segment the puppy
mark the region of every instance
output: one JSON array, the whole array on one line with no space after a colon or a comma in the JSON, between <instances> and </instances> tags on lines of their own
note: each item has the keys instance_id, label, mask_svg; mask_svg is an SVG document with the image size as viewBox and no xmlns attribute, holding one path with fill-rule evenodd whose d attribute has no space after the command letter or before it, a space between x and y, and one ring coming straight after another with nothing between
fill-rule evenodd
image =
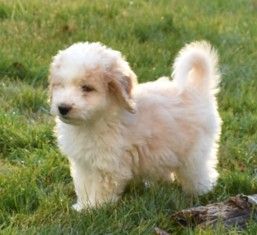
<instances>
[{"instance_id":1,"label":"puppy","mask_svg":"<svg viewBox=\"0 0 257 235\"><path fill-rule=\"evenodd\" d=\"M50 70L50 89L51 111L56 117L56 126L55 130L60 151L69 158L71 172L77 197L77 203L72 207L78 211L85 208L99 206L107 202L114 202L119 199L129 181L135 177L141 177L145 179L159 179L170 180L173 173L184 191L191 194L202 194L211 190L216 184L218 174L216 170L217 160L217 150L221 129L221 120L217 110L216 95L218 91L219 77L216 51L206 42L195 42L185 46L178 54L173 67L173 80L163 77L153 82L138 84L136 76L120 52L111 49L99 43L90 43L86 42L75 44L57 54L53 59Z\"/></svg>"}]
</instances>

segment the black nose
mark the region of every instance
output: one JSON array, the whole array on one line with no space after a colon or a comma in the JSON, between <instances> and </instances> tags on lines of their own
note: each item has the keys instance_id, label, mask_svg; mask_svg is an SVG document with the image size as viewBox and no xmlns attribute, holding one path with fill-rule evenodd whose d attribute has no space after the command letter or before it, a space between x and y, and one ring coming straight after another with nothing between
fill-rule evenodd
<instances>
[{"instance_id":1,"label":"black nose","mask_svg":"<svg viewBox=\"0 0 257 235\"><path fill-rule=\"evenodd\" d=\"M58 109L61 115L65 115L71 110L71 106L67 105L60 105L59 104Z\"/></svg>"}]
</instances>

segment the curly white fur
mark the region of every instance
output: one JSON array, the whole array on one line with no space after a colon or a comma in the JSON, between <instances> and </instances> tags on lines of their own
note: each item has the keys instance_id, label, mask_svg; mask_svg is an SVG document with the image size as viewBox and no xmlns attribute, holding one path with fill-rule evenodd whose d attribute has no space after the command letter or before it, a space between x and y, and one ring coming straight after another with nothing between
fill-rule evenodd
<instances>
[{"instance_id":1,"label":"curly white fur","mask_svg":"<svg viewBox=\"0 0 257 235\"><path fill-rule=\"evenodd\" d=\"M60 149L69 159L76 192L78 199L74 207L78 211L84 208L97 206L107 202L117 201L123 192L124 188L131 179L138 176L144 178L169 180L172 172L181 184L184 191L194 194L201 194L210 191L216 183L218 175L216 170L217 160L217 146L221 130L221 121L217 109L216 96L219 80L219 75L217 67L217 55L207 42L194 42L182 49L175 61L172 81L165 77L153 82L137 84L136 76L120 53L104 46L99 43L78 43L60 52L55 56L51 65L50 76L51 110L56 116L56 133ZM62 111L59 107L65 107L67 112Z\"/></svg>"}]
</instances>

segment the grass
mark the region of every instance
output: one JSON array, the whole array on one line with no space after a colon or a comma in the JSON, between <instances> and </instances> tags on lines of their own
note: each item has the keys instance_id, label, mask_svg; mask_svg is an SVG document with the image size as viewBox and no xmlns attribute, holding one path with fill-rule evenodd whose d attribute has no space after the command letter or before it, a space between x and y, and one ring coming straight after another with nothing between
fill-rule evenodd
<instances>
[{"instance_id":1,"label":"grass","mask_svg":"<svg viewBox=\"0 0 257 235\"><path fill-rule=\"evenodd\" d=\"M239 231L235 228L227 230L220 225L217 229L182 228L171 221L169 214L183 208L219 201L238 193L251 194L257 193L257 107L256 103L257 83L256 49L257 43L257 1L253 0L201 1L179 0L97 1L4 0L0 0L0 124L0 234L153 234L153 229L156 225L174 234L257 234L257 224L251 221L245 230ZM48 67L52 57L58 50L78 41L100 41L115 49L122 51L127 58L141 82L154 79L161 75L169 75L172 62L177 52L185 43L201 39L209 40L217 49L220 55L220 66L223 76L219 98L220 112L224 122L219 154L219 166L220 178L216 189L207 195L194 199L188 197L183 193L178 185L155 184L148 189L133 181L121 201L117 204L79 214L70 209L71 204L75 201L75 197L67 160L58 151L52 131L54 124L53 118L49 115L47 99L47 81Z\"/></svg>"}]
</instances>

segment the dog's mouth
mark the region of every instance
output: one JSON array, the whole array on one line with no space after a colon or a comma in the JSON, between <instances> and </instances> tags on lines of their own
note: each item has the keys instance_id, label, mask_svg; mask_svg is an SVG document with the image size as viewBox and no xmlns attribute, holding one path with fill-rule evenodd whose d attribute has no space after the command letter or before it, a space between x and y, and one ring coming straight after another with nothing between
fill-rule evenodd
<instances>
[{"instance_id":1,"label":"dog's mouth","mask_svg":"<svg viewBox=\"0 0 257 235\"><path fill-rule=\"evenodd\" d=\"M59 115L59 119L63 122L67 124L72 124L72 121L69 117L65 116Z\"/></svg>"},{"instance_id":2,"label":"dog's mouth","mask_svg":"<svg viewBox=\"0 0 257 235\"><path fill-rule=\"evenodd\" d=\"M81 120L72 118L67 116L58 115L59 119L66 124L73 125L81 125L83 122Z\"/></svg>"}]
</instances>

